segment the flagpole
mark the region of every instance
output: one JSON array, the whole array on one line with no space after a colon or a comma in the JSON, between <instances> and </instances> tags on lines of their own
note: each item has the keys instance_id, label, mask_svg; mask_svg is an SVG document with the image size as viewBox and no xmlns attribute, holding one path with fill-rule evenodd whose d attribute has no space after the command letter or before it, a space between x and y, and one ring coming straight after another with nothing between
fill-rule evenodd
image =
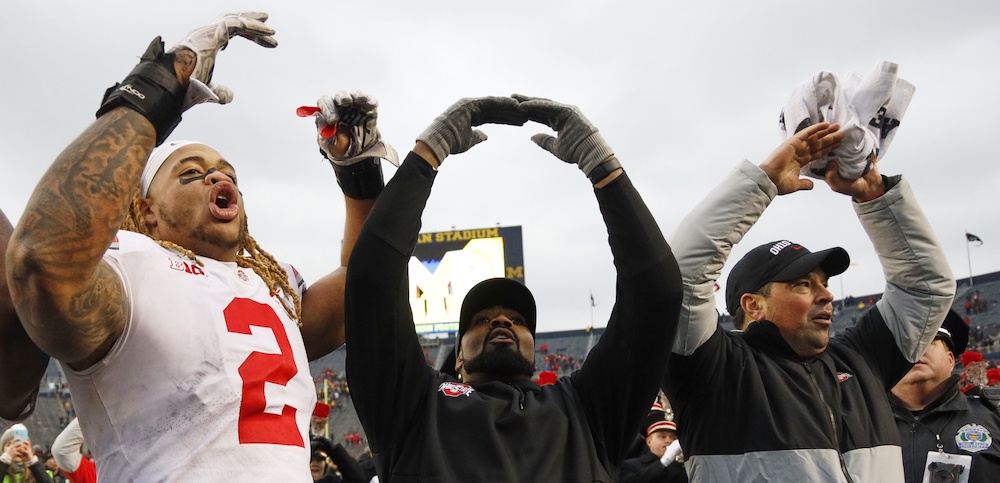
<instances>
[{"instance_id":1,"label":"flagpole","mask_svg":"<svg viewBox=\"0 0 1000 483\"><path fill-rule=\"evenodd\" d=\"M595 300L591 291L590 296L590 326L592 331L594 324L594 312Z\"/></svg>"},{"instance_id":2,"label":"flagpole","mask_svg":"<svg viewBox=\"0 0 1000 483\"><path fill-rule=\"evenodd\" d=\"M971 287L974 285L971 264L971 251L969 246L971 242L969 239L967 228L966 231L967 259L970 278L969 276L970 286Z\"/></svg>"}]
</instances>

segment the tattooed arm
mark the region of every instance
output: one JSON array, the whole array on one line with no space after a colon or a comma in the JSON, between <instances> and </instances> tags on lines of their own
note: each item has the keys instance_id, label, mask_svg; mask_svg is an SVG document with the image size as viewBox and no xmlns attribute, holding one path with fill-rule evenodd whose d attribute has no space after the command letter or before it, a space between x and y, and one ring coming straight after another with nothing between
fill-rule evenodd
<instances>
[{"instance_id":1,"label":"tattooed arm","mask_svg":"<svg viewBox=\"0 0 1000 483\"><path fill-rule=\"evenodd\" d=\"M78 369L86 368L103 357L121 334L126 320L128 303L120 279L102 257L124 219L129 204L139 183L139 176L157 137L152 124L134 110L119 107L103 115L62 152L37 185L14 232L7 254L7 269L11 295L25 329L38 346L48 354Z\"/></svg>"},{"instance_id":2,"label":"tattooed arm","mask_svg":"<svg viewBox=\"0 0 1000 483\"><path fill-rule=\"evenodd\" d=\"M0 373L0 418L11 420L20 419L29 415L33 400L49 360L48 356L39 349L28 337L18 318L8 292L4 259L0 257L0 367L4 368ZM13 228L5 214L0 210L0 254L6 251Z\"/></svg>"},{"instance_id":3,"label":"tattooed arm","mask_svg":"<svg viewBox=\"0 0 1000 483\"><path fill-rule=\"evenodd\" d=\"M124 107L102 108L100 117L62 152L37 185L14 232L7 254L7 271L11 297L28 335L46 353L78 369L89 367L106 355L123 331L129 305L120 278L102 257L124 219L133 196L138 188L141 173L159 134L150 119L162 119L171 106L167 103L136 105L125 102ZM195 65L195 54L189 50L180 50L173 60L173 70L181 86L187 85ZM142 62L125 81L135 82L133 75L143 67ZM151 48L159 46L160 63L162 57L162 45L157 38ZM144 98L154 98L152 85Z\"/></svg>"}]
</instances>

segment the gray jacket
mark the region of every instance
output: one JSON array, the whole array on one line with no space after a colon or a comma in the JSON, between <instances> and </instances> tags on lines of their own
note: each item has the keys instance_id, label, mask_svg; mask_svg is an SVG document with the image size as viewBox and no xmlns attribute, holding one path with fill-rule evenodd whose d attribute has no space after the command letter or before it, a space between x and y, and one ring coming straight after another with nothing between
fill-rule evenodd
<instances>
[{"instance_id":1,"label":"gray jacket","mask_svg":"<svg viewBox=\"0 0 1000 483\"><path fill-rule=\"evenodd\" d=\"M902 481L902 467L898 436L887 430L895 424L884 395L925 351L951 305L956 283L942 251L906 181L888 178L887 193L874 201L852 204L881 261L887 284L883 298L864 317L864 324L832 340L826 353L809 360L798 359L769 322L758 323L754 334L730 334L719 328L713 287L729 254L777 195L776 187L758 167L744 161L686 217L670 240L681 269L685 291L677 337L665 386L676 415L691 481ZM753 415L742 412L754 407Z\"/></svg>"}]
</instances>

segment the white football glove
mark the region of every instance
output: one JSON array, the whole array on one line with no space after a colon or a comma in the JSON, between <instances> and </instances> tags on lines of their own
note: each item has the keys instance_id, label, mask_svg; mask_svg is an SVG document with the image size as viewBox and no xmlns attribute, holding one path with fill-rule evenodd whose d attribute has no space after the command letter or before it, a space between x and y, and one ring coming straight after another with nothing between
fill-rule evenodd
<instances>
[{"instance_id":1,"label":"white football glove","mask_svg":"<svg viewBox=\"0 0 1000 483\"><path fill-rule=\"evenodd\" d=\"M395 166L399 166L398 154L391 145L383 141L376 124L378 102L374 97L357 90L349 92L339 90L334 97L322 96L317 103L319 111L315 113L317 130L317 144L331 163L341 166L348 166L370 157L386 159ZM346 154L337 158L332 154L337 137L333 133L344 129L349 130L350 139Z\"/></svg>"},{"instance_id":2,"label":"white football glove","mask_svg":"<svg viewBox=\"0 0 1000 483\"><path fill-rule=\"evenodd\" d=\"M225 104L233 100L233 92L228 87L211 83L216 55L228 45L230 39L236 36L244 37L266 48L275 48L278 42L273 38L275 31L264 23L268 18L268 14L263 12L242 12L220 15L204 26L194 29L176 45L172 46L168 52L175 52L183 47L191 49L197 56L197 62L191 78L191 83L182 110L203 102L214 102Z\"/></svg>"}]
</instances>

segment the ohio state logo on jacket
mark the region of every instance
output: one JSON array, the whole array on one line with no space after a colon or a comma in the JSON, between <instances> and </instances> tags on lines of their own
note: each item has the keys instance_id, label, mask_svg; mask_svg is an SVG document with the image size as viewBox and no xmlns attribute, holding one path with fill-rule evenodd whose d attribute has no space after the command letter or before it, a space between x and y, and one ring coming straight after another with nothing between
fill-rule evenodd
<instances>
[{"instance_id":1,"label":"ohio state logo on jacket","mask_svg":"<svg viewBox=\"0 0 1000 483\"><path fill-rule=\"evenodd\" d=\"M448 397L457 397L464 395L468 397L474 390L471 386L462 383L448 382L444 382L439 385L438 390Z\"/></svg>"}]
</instances>

